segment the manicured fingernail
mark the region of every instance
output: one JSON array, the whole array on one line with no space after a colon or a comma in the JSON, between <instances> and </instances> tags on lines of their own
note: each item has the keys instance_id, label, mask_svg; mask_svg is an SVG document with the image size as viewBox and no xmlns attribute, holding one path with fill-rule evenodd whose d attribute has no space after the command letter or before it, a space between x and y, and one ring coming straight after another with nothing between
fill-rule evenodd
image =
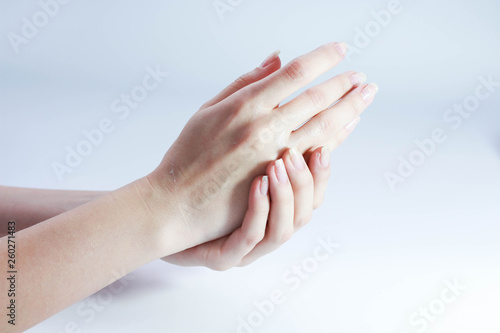
<instances>
[{"instance_id":1,"label":"manicured fingernail","mask_svg":"<svg viewBox=\"0 0 500 333\"><path fill-rule=\"evenodd\" d=\"M264 62L259 66L262 68L264 68L268 66L274 62L278 57L281 51L279 50L277 50L274 52L264 60Z\"/></svg>"},{"instance_id":2,"label":"manicured fingernail","mask_svg":"<svg viewBox=\"0 0 500 333\"><path fill-rule=\"evenodd\" d=\"M269 184L268 180L268 176L266 175L265 177L264 175L261 181L260 187L260 191L263 196L267 196L268 192Z\"/></svg>"},{"instance_id":3,"label":"manicured fingernail","mask_svg":"<svg viewBox=\"0 0 500 333\"><path fill-rule=\"evenodd\" d=\"M305 167L305 162L302 156L297 150L295 147L293 148L291 148L289 152L293 166L298 170L303 170Z\"/></svg>"},{"instance_id":4,"label":"manicured fingernail","mask_svg":"<svg viewBox=\"0 0 500 333\"><path fill-rule=\"evenodd\" d=\"M361 92L361 95L364 101L365 100L367 102L371 101L375 95L378 91L378 85L375 83L371 83L365 87Z\"/></svg>"},{"instance_id":5,"label":"manicured fingernail","mask_svg":"<svg viewBox=\"0 0 500 333\"><path fill-rule=\"evenodd\" d=\"M336 43L336 45L335 46L340 55L343 56L345 55L347 50L347 46L345 42L339 42L341 43Z\"/></svg>"},{"instance_id":6,"label":"manicured fingernail","mask_svg":"<svg viewBox=\"0 0 500 333\"><path fill-rule=\"evenodd\" d=\"M288 182L288 178L284 164L282 159L280 159L275 162L275 170L276 176L279 182L285 184Z\"/></svg>"},{"instance_id":7,"label":"manicured fingernail","mask_svg":"<svg viewBox=\"0 0 500 333\"><path fill-rule=\"evenodd\" d=\"M351 75L350 78L353 85L355 85L355 86L365 82L367 78L365 74L361 72L360 73L356 73Z\"/></svg>"},{"instance_id":8,"label":"manicured fingernail","mask_svg":"<svg viewBox=\"0 0 500 333\"><path fill-rule=\"evenodd\" d=\"M321 148L320 157L320 162L321 166L325 167L325 168L329 166L330 162L330 153L327 147L323 147Z\"/></svg>"},{"instance_id":9,"label":"manicured fingernail","mask_svg":"<svg viewBox=\"0 0 500 333\"><path fill-rule=\"evenodd\" d=\"M352 131L355 127L360 121L360 117L359 116L357 117L345 126L345 130L349 132Z\"/></svg>"}]
</instances>

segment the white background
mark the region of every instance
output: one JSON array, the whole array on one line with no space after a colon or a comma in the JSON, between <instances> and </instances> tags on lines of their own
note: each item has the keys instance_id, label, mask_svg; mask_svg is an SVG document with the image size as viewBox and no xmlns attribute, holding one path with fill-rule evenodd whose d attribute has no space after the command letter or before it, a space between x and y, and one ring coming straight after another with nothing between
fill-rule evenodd
<instances>
[{"instance_id":1,"label":"white background","mask_svg":"<svg viewBox=\"0 0 500 333\"><path fill-rule=\"evenodd\" d=\"M59 11L16 53L7 36L10 32L21 35L24 17L31 19L41 8L37 1L12 2L0 1L0 183L4 185L67 189L115 189L152 171L195 110L239 75L257 66L269 53L281 48L283 63L326 42L343 40L358 49L343 64L314 83L349 69L363 71L381 87L375 103L362 115L362 120L348 141L332 155L332 176L325 204L316 213L311 223L280 249L250 266L220 273L201 268L179 268L157 260L135 271L114 286L127 285L120 291L108 288L58 314L28 332L56 332L86 332L237 332L239 318L258 317L254 301L263 302L277 289L285 293L285 300L251 330L258 332L500 332L500 86L455 129L442 118L449 108L473 95L481 77L500 81L500 2L493 0L418 1L402 0L400 14L392 15L386 27L370 31L369 43L361 44L358 31L377 28L372 11L387 10L388 1L321 1L317 0L233 1L232 10L219 15L212 1L73 1L59 7ZM112 119L115 129L70 173L58 180L51 164L64 161L67 145L74 148L84 137L81 131L95 128L102 118ZM442 128L448 139L392 191L384 176L386 172L397 172L400 156L407 157L418 148L414 141L429 138L434 128ZM140 84L148 66L158 67L170 75L123 121L111 109L111 102ZM282 278L297 264L310 263L315 248L319 245L318 238L330 237L341 246L302 280L297 288ZM446 281L456 280L467 288L425 327L408 321L422 307L437 306Z\"/></svg>"}]
</instances>

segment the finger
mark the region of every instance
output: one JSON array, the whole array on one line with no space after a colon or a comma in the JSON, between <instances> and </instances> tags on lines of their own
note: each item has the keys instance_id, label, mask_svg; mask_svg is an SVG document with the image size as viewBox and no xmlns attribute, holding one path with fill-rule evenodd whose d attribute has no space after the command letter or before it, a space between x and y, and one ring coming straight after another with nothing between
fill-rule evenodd
<instances>
[{"instance_id":1,"label":"finger","mask_svg":"<svg viewBox=\"0 0 500 333\"><path fill-rule=\"evenodd\" d=\"M358 87L346 95L345 97L332 107L318 114L297 130L292 133L290 137L290 143L301 151L306 151L313 147L326 145L331 152L342 143L352 131L359 121L359 116L371 103L378 90L378 86L373 83L369 85L364 84Z\"/></svg>"},{"instance_id":2,"label":"finger","mask_svg":"<svg viewBox=\"0 0 500 333\"><path fill-rule=\"evenodd\" d=\"M204 109L216 104L230 96L239 90L245 87L266 77L281 68L281 61L279 57L280 52L281 51L277 50L267 57L261 65L250 72L242 75L217 95L213 98L204 104L200 109Z\"/></svg>"},{"instance_id":3,"label":"finger","mask_svg":"<svg viewBox=\"0 0 500 333\"><path fill-rule=\"evenodd\" d=\"M276 72L248 88L246 92L249 96L253 96L259 105L271 109L300 88L304 87L318 77L334 67L344 58L346 50L346 43L329 43L305 55L298 57Z\"/></svg>"},{"instance_id":4,"label":"finger","mask_svg":"<svg viewBox=\"0 0 500 333\"><path fill-rule=\"evenodd\" d=\"M291 101L279 108L278 112L281 112L285 119L291 119L289 126L290 130L293 130L318 113L328 108L356 86L366 81L366 75L363 73L358 73L351 71L336 76L319 85L310 88Z\"/></svg>"},{"instance_id":5,"label":"finger","mask_svg":"<svg viewBox=\"0 0 500 333\"><path fill-rule=\"evenodd\" d=\"M270 163L267 172L269 178L271 202L270 211L266 233L264 239L248 254L241 261L240 266L250 263L262 256L275 250L285 242L290 239L294 231L293 221L294 211L294 201L292 188L282 159Z\"/></svg>"},{"instance_id":6,"label":"finger","mask_svg":"<svg viewBox=\"0 0 500 333\"><path fill-rule=\"evenodd\" d=\"M203 266L210 267L211 263L210 261L218 255L223 245L229 236L225 236L218 239L195 246L165 257L161 258L163 260L172 264L182 266Z\"/></svg>"},{"instance_id":7,"label":"finger","mask_svg":"<svg viewBox=\"0 0 500 333\"><path fill-rule=\"evenodd\" d=\"M283 158L293 191L294 203L294 230L296 231L309 222L312 216L313 209L314 187L313 177L307 166L303 156L294 147L284 153Z\"/></svg>"},{"instance_id":8,"label":"finger","mask_svg":"<svg viewBox=\"0 0 500 333\"><path fill-rule=\"evenodd\" d=\"M308 162L308 166L313 178L314 184L314 193L313 208L316 209L323 203L329 177L330 177L330 153L327 147L321 147L316 149L310 154Z\"/></svg>"},{"instance_id":9,"label":"finger","mask_svg":"<svg viewBox=\"0 0 500 333\"><path fill-rule=\"evenodd\" d=\"M242 226L229 235L227 239L219 249L220 253L209 253L216 258L210 258L206 261L214 263L209 267L218 270L225 270L239 264L243 257L249 253L265 236L265 231L268 218L270 205L268 193L269 183L267 176L260 176L255 179L251 186L247 211L243 221Z\"/></svg>"}]
</instances>

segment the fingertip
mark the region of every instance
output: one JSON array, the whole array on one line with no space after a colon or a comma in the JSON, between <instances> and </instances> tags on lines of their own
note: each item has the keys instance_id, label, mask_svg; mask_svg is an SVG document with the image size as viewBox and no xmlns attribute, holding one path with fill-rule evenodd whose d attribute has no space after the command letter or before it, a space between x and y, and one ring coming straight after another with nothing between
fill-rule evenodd
<instances>
[{"instance_id":1,"label":"fingertip","mask_svg":"<svg viewBox=\"0 0 500 333\"><path fill-rule=\"evenodd\" d=\"M328 148L329 147L324 146L320 148L320 153L319 159L320 157L320 163L323 168L329 168L330 164L330 152Z\"/></svg>"},{"instance_id":2,"label":"fingertip","mask_svg":"<svg viewBox=\"0 0 500 333\"><path fill-rule=\"evenodd\" d=\"M364 86L360 93L363 100L367 103L371 103L373 100L379 89L378 85L375 83L371 83Z\"/></svg>"},{"instance_id":3,"label":"fingertip","mask_svg":"<svg viewBox=\"0 0 500 333\"><path fill-rule=\"evenodd\" d=\"M298 171L302 171L306 169L306 163L304 158L295 147L292 147L286 151L282 159L286 162L287 166L287 171L289 172Z\"/></svg>"},{"instance_id":4,"label":"fingertip","mask_svg":"<svg viewBox=\"0 0 500 333\"><path fill-rule=\"evenodd\" d=\"M257 177L253 180L253 181L251 185L250 192L250 200L252 197L258 200L262 199L262 197L268 197L269 189L269 179L267 175L262 175Z\"/></svg>"},{"instance_id":5,"label":"fingertip","mask_svg":"<svg viewBox=\"0 0 500 333\"><path fill-rule=\"evenodd\" d=\"M268 177L269 176L265 175L260 179L260 184L259 188L260 190L260 194L267 197L269 190L269 182Z\"/></svg>"},{"instance_id":6,"label":"fingertip","mask_svg":"<svg viewBox=\"0 0 500 333\"><path fill-rule=\"evenodd\" d=\"M331 156L329 148L327 146L323 146L317 148L313 150L310 156L308 165L311 170L311 172L316 173L327 170L329 170L331 162L330 161L330 156Z\"/></svg>"},{"instance_id":7,"label":"fingertip","mask_svg":"<svg viewBox=\"0 0 500 333\"><path fill-rule=\"evenodd\" d=\"M242 224L242 234L246 240L248 246L254 244L258 243L259 237L262 239L270 210L270 201L268 193L269 191L268 176L259 176L254 179L251 188L251 194L249 198L248 208Z\"/></svg>"},{"instance_id":8,"label":"fingertip","mask_svg":"<svg viewBox=\"0 0 500 333\"><path fill-rule=\"evenodd\" d=\"M279 50L277 50L275 51L265 59L259 67L265 69L275 62L278 58L279 60L279 54L282 52Z\"/></svg>"},{"instance_id":9,"label":"fingertip","mask_svg":"<svg viewBox=\"0 0 500 333\"><path fill-rule=\"evenodd\" d=\"M336 44L335 42L335 47L337 50L339 54L342 58L346 55L347 51L347 44L344 42L337 42Z\"/></svg>"},{"instance_id":10,"label":"fingertip","mask_svg":"<svg viewBox=\"0 0 500 333\"><path fill-rule=\"evenodd\" d=\"M269 177L266 175L255 177L253 184L251 185L251 194L249 197L249 201L248 210L253 212L251 214L267 214L269 210L270 200L269 192L270 190L270 186Z\"/></svg>"}]
</instances>

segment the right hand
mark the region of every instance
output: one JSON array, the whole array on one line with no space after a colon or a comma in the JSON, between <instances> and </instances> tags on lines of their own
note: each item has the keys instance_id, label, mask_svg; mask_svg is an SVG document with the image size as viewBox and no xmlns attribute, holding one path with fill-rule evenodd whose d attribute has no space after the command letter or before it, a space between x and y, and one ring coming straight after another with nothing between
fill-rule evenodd
<instances>
[{"instance_id":1,"label":"right hand","mask_svg":"<svg viewBox=\"0 0 500 333\"><path fill-rule=\"evenodd\" d=\"M204 266L216 270L224 270L237 266L245 266L266 254L271 252L278 248L285 240L281 235L290 235L310 221L313 209L317 208L322 202L330 172L329 153L326 148L318 148L311 155L307 164L303 156L292 150L285 152L283 158L268 165L266 178L259 176L254 179L250 189L248 207L242 225L229 235L196 246L163 258L164 261L181 266ZM296 214L294 206L298 207L299 213L306 218L294 224L294 218ZM278 177L277 170L284 170L284 177ZM278 178L283 178L286 182L280 182Z\"/></svg>"},{"instance_id":2,"label":"right hand","mask_svg":"<svg viewBox=\"0 0 500 333\"><path fill-rule=\"evenodd\" d=\"M336 76L321 84L311 88L284 105L277 107L283 100L338 64L345 56L344 44L330 43L292 61L281 69L277 61L264 69L259 68L243 76L218 96L203 106L189 121L156 170L146 177L157 197L150 201L150 210L154 215L177 221L183 249L228 235L242 224L248 201L248 190L253 179L264 172L267 164L281 156L286 149L294 147L302 154L309 154L318 147L325 146L331 151L344 141L359 120L359 116L372 101L377 91L376 85L369 85L359 82L363 76L351 71ZM297 222L303 220L300 209L296 209L294 218ZM281 238L286 240L290 235L283 234Z\"/></svg>"}]
</instances>

